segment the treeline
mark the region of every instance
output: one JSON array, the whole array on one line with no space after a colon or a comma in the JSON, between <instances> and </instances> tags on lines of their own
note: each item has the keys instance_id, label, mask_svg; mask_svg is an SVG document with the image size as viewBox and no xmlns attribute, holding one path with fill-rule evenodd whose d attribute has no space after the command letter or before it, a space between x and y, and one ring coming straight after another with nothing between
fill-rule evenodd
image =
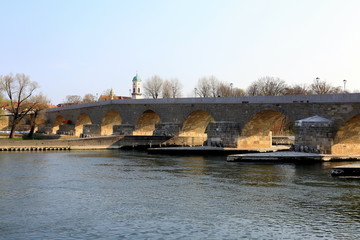
<instances>
[{"instance_id":1,"label":"treeline","mask_svg":"<svg viewBox=\"0 0 360 240\"><path fill-rule=\"evenodd\" d=\"M339 86L336 87L325 81L317 77L310 85L300 84L289 85L283 80L279 78L268 76L262 77L251 83L249 87L245 89L234 87L233 83L219 81L216 77L211 76L209 77L203 77L199 79L193 93L189 95L196 97L226 97L249 96L269 96L292 95L324 94L344 93L345 89ZM145 81L143 85L145 98L174 98L182 96L182 85L178 79L164 80L157 76L153 76Z\"/></svg>"},{"instance_id":2,"label":"treeline","mask_svg":"<svg viewBox=\"0 0 360 240\"><path fill-rule=\"evenodd\" d=\"M63 103L58 104L58 106L71 105L76 104L89 103L104 100L110 100L108 99L101 99L101 96L105 96L109 97L110 96L114 96L114 93L112 89L106 89L108 90L104 90L100 96L100 97L96 95L89 93L85 94L83 97L79 95L67 95L63 101Z\"/></svg>"},{"instance_id":3,"label":"treeline","mask_svg":"<svg viewBox=\"0 0 360 240\"><path fill-rule=\"evenodd\" d=\"M310 85L304 84L300 84L288 85L283 79L266 76L258 79L258 80L250 84L246 91L246 96L268 96L291 95L297 95L320 94L332 94L343 93L344 89L340 86L336 87L333 86L329 83L319 78L314 79L314 80Z\"/></svg>"},{"instance_id":4,"label":"treeline","mask_svg":"<svg viewBox=\"0 0 360 240\"><path fill-rule=\"evenodd\" d=\"M269 96L292 95L326 94L348 93L345 89L339 86L335 87L328 82L319 78L314 79L311 84L296 84L290 85L280 78L268 76L262 77L251 83L246 89L235 87L233 83L225 82L219 80L213 76L203 77L198 80L192 92L187 94L187 97L229 97L252 96ZM184 96L182 83L177 78L169 79L163 79L156 75L154 75L143 82L143 94L144 98L179 98ZM82 97L78 95L68 95L64 100L64 104L75 104L93 102L101 100L101 96L99 97L92 94L86 94ZM113 95L112 89L108 89L102 92L104 96L108 96Z\"/></svg>"}]
</instances>

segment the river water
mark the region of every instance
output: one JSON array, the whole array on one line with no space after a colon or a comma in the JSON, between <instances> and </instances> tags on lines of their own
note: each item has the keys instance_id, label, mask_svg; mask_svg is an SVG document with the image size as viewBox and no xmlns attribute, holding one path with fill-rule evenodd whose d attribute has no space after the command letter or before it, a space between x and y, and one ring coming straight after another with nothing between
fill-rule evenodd
<instances>
[{"instance_id":1,"label":"river water","mask_svg":"<svg viewBox=\"0 0 360 240\"><path fill-rule=\"evenodd\" d=\"M112 150L114 151L62 152L42 152L38 153L16 152L0 153L0 239L360 239L360 180L339 179L330 177L330 167L344 163L301 164L228 163L221 157L180 157L161 155L149 155L142 152Z\"/></svg>"}]
</instances>

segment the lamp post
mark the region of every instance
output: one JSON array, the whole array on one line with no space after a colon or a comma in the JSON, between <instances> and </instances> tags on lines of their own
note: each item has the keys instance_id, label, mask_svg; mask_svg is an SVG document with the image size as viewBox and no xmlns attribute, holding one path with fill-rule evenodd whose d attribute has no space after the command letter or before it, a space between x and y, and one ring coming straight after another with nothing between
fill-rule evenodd
<instances>
[{"instance_id":1,"label":"lamp post","mask_svg":"<svg viewBox=\"0 0 360 240\"><path fill-rule=\"evenodd\" d=\"M173 98L175 98L175 87L172 87Z\"/></svg>"},{"instance_id":2,"label":"lamp post","mask_svg":"<svg viewBox=\"0 0 360 240\"><path fill-rule=\"evenodd\" d=\"M343 90L345 94L346 88L346 84L347 80L344 79L343 81L344 85L344 90Z\"/></svg>"},{"instance_id":3,"label":"lamp post","mask_svg":"<svg viewBox=\"0 0 360 240\"><path fill-rule=\"evenodd\" d=\"M233 96L233 83L230 83L230 96Z\"/></svg>"}]
</instances>

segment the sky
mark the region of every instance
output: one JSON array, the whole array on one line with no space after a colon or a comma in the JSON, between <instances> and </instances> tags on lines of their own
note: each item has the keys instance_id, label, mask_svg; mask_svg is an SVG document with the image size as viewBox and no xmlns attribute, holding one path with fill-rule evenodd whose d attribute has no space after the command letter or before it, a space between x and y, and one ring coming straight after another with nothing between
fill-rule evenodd
<instances>
[{"instance_id":1,"label":"sky","mask_svg":"<svg viewBox=\"0 0 360 240\"><path fill-rule=\"evenodd\" d=\"M99 95L108 89L113 88L116 95L128 96L132 78L137 74L145 81L156 74L164 79L177 78L183 84L183 96L192 96L199 77L214 76L221 81L232 83L234 87L245 89L260 77L271 76L280 78L289 84L310 84L317 77L328 82L334 86L343 86L343 80L346 79L346 89L351 91L360 90L360 0L150 0L0 0L0 75L23 73L29 75L31 80L39 83L41 91L55 104L63 102L67 95L78 95L83 96L88 93Z\"/></svg>"}]
</instances>

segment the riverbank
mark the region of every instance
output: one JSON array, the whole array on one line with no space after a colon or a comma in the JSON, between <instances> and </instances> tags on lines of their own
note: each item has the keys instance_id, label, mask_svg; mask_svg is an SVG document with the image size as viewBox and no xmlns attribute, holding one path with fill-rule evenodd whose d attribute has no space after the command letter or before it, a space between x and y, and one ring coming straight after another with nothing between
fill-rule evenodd
<instances>
[{"instance_id":1,"label":"riverbank","mask_svg":"<svg viewBox=\"0 0 360 240\"><path fill-rule=\"evenodd\" d=\"M154 154L188 155L227 155L239 153L253 153L264 152L285 151L289 149L289 146L277 145L270 148L254 149L249 149L227 148L207 146L191 146L190 143L194 141L185 141L189 139L178 139L178 145L175 141L171 141L170 137L162 136L104 136L88 138L62 137L55 138L49 135L49 139L26 140L22 139L0 139L0 151L16 151L49 150L87 150L110 149L139 149L148 150L149 153Z\"/></svg>"},{"instance_id":2,"label":"riverbank","mask_svg":"<svg viewBox=\"0 0 360 240\"><path fill-rule=\"evenodd\" d=\"M124 137L122 136L103 136L105 137L91 138L66 138L62 139L40 140L18 140L4 139L0 140L0 150L5 151L11 151L44 150L89 150L118 148L119 147L115 144Z\"/></svg>"},{"instance_id":3,"label":"riverbank","mask_svg":"<svg viewBox=\"0 0 360 240\"><path fill-rule=\"evenodd\" d=\"M203 155L201 156L222 155L227 156L227 161L232 162L314 162L319 161L323 162L330 161L360 161L360 155L342 155L318 154L289 151L289 146L277 145L270 148L256 149L248 149L226 148L206 146L185 146L169 147L172 145L165 147L161 147L163 143L167 141L170 137L138 136L100 136L102 137L84 138L80 138L68 137L56 139L32 140L22 140L0 139L0 151L43 151L78 150L90 150L113 149L147 149L148 153L153 154L182 155Z\"/></svg>"}]
</instances>

